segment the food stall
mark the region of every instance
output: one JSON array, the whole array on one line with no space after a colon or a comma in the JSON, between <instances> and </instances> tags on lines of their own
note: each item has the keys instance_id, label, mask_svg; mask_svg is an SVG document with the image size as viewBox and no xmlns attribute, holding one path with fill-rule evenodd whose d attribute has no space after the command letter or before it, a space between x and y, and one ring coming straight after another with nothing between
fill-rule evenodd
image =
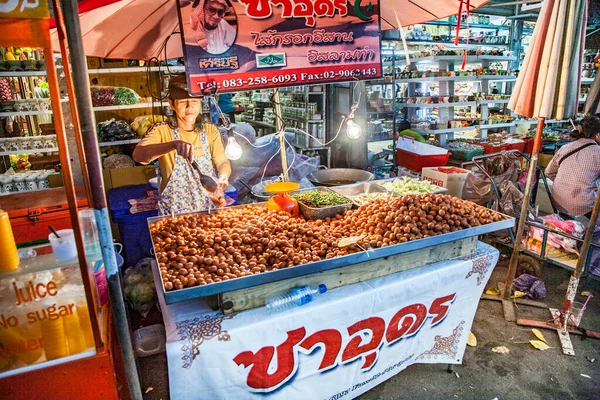
<instances>
[{"instance_id":1,"label":"food stall","mask_svg":"<svg viewBox=\"0 0 600 400\"><path fill-rule=\"evenodd\" d=\"M299 398L354 398L414 363L460 364L480 296L498 258L498 250L476 241L479 235L513 227L514 219L448 195L428 193L397 195L374 183L361 183L320 190L301 190L289 195L299 203L300 216L281 211L270 210L262 203L181 215L150 218L148 223L155 250L154 277L167 334L167 355L171 398L186 398L192 390L202 391L204 398L248 398L277 391L277 396ZM325 285L326 291L305 305L277 311L268 306L270 296L287 293L305 285ZM370 193L385 193L385 197L363 197ZM347 204L354 208L345 212L339 208ZM353 202L356 197L366 202L360 206ZM309 211L318 208L320 216ZM276 369L269 368L276 358Z\"/></svg>"}]
</instances>

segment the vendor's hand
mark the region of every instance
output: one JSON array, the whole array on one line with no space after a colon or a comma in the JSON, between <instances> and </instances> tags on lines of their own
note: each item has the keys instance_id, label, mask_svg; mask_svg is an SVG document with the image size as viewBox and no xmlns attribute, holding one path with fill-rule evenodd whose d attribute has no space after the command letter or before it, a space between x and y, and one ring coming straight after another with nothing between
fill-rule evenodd
<instances>
[{"instance_id":1,"label":"vendor's hand","mask_svg":"<svg viewBox=\"0 0 600 400\"><path fill-rule=\"evenodd\" d=\"M173 150L174 150L178 153L177 154L183 157L191 162L193 162L194 158L194 149L193 145L187 142L180 140L176 140L172 142Z\"/></svg>"},{"instance_id":2,"label":"vendor's hand","mask_svg":"<svg viewBox=\"0 0 600 400\"><path fill-rule=\"evenodd\" d=\"M218 187L224 192L225 190L228 186L229 185L228 178L226 175L221 175L218 180Z\"/></svg>"},{"instance_id":3,"label":"vendor's hand","mask_svg":"<svg viewBox=\"0 0 600 400\"><path fill-rule=\"evenodd\" d=\"M209 196L211 200L216 207L222 207L226 205L226 201L224 195L222 191L218 191L213 194L210 194Z\"/></svg>"}]
</instances>

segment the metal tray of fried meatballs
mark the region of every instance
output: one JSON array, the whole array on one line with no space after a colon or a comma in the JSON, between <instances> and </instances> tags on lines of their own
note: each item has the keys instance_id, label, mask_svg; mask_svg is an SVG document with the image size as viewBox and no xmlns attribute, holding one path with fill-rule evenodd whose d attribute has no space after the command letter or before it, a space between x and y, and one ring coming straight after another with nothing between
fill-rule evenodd
<instances>
[{"instance_id":1,"label":"metal tray of fried meatballs","mask_svg":"<svg viewBox=\"0 0 600 400\"><path fill-rule=\"evenodd\" d=\"M264 208L264 202L193 213L149 218L148 222L165 298L167 304L214 295L346 266L512 228L515 222L513 218L447 195L424 194L400 196L391 200L370 203L330 219L313 221L293 217L283 212L272 212ZM362 237L358 245L339 247L338 241L344 237Z\"/></svg>"}]
</instances>

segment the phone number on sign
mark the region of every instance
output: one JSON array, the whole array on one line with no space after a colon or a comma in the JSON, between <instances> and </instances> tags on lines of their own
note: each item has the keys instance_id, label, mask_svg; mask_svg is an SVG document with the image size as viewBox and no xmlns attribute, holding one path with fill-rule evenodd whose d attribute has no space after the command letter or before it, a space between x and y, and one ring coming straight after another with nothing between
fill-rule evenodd
<instances>
[{"instance_id":1,"label":"phone number on sign","mask_svg":"<svg viewBox=\"0 0 600 400\"><path fill-rule=\"evenodd\" d=\"M366 69L354 69L334 71L325 71L317 73L282 74L269 77L264 76L256 77L225 79L220 82L198 82L200 90L213 89L215 84L218 89L224 89L245 87L252 86L261 86L271 84L287 84L300 83L305 84L313 81L318 82L318 81L350 78L371 77L377 75L377 70L374 68Z\"/></svg>"}]
</instances>

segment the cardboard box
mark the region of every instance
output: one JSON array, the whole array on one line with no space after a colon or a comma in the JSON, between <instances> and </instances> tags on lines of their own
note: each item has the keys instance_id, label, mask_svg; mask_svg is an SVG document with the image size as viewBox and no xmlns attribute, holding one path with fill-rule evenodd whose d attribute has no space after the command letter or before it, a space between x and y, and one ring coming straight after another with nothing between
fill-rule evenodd
<instances>
[{"instance_id":1,"label":"cardboard box","mask_svg":"<svg viewBox=\"0 0 600 400\"><path fill-rule=\"evenodd\" d=\"M536 197L536 203L539 207L539 211L548 214L554 214L554 211L548 193L544 184L543 179L539 179ZM547 180L550 190L552 190L552 182L549 178Z\"/></svg>"},{"instance_id":2,"label":"cardboard box","mask_svg":"<svg viewBox=\"0 0 600 400\"><path fill-rule=\"evenodd\" d=\"M538 159L538 165L543 168L546 168L552 159L553 157L553 155L547 154L539 154Z\"/></svg>"},{"instance_id":3,"label":"cardboard box","mask_svg":"<svg viewBox=\"0 0 600 400\"><path fill-rule=\"evenodd\" d=\"M450 174L439 171L438 167L426 167L422 169L422 179L427 180L436 185L448 189L448 194L462 199L462 191L467 177L470 173L470 171L465 169L457 168L465 172L463 173L454 173Z\"/></svg>"},{"instance_id":4,"label":"cardboard box","mask_svg":"<svg viewBox=\"0 0 600 400\"><path fill-rule=\"evenodd\" d=\"M111 184L111 188L115 188L123 186L145 184L152 178L156 177L156 170L154 166L137 166L137 167L113 169L107 170L110 174Z\"/></svg>"}]
</instances>

